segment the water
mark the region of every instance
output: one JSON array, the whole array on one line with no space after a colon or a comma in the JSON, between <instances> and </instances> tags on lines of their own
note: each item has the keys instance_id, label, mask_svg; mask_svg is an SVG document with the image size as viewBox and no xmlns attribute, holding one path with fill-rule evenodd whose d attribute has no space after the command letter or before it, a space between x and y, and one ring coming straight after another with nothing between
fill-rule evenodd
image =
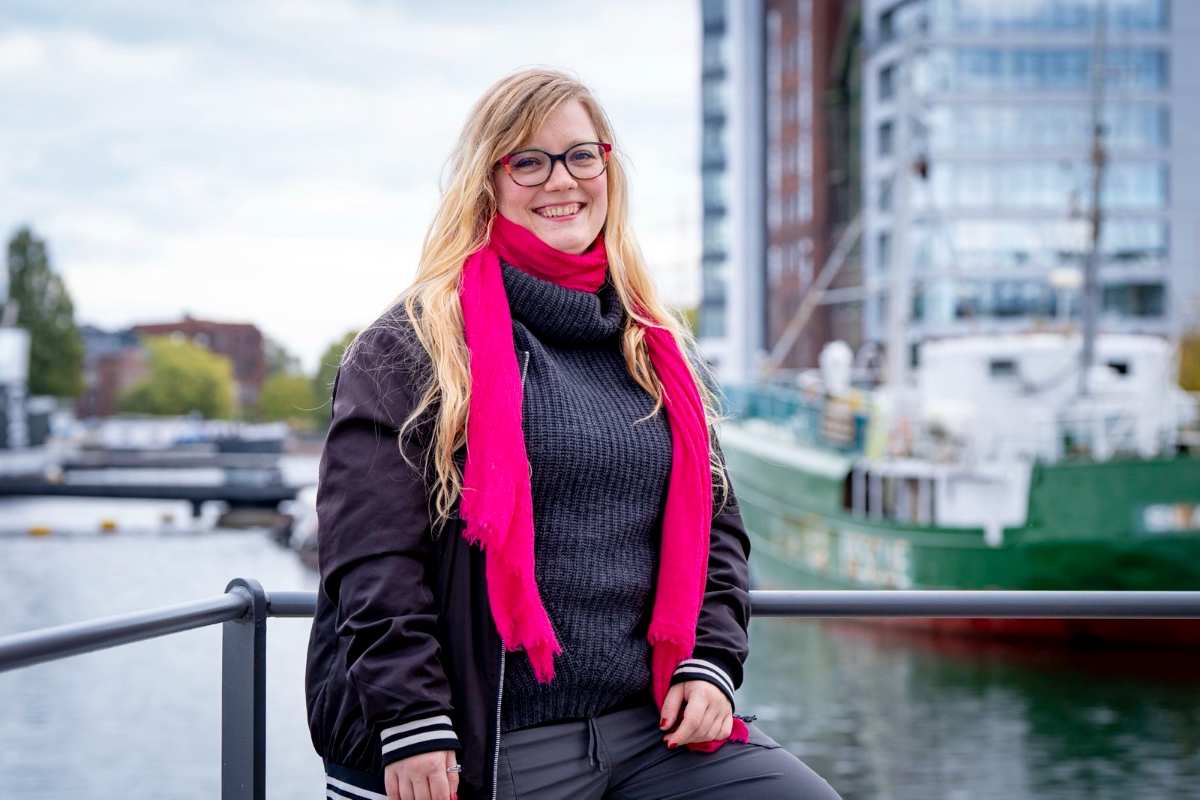
<instances>
[{"instance_id":1,"label":"water","mask_svg":"<svg viewBox=\"0 0 1200 800\"><path fill-rule=\"evenodd\" d=\"M1174 656L969 646L858 627L761 618L752 624L752 653L738 711L757 714L762 727L830 780L847 800L1005 800L1087 798L1178 798L1196 796L1200 780L1200 661ZM216 626L0 675L0 796L33 800L72 797L102 800L142 796L199 800L220 796L220 629ZM258 532L215 531L189 521L186 504L80 500L65 502L0 500L0 634L173 604L220 594L232 577L255 577L269 590L315 590L316 578L293 555ZM323 785L321 766L309 743L304 709L303 672L309 620L271 619L268 626L267 786L270 798L318 797ZM23 532L31 524L49 525L53 535L34 539ZM117 522L116 535L96 532L103 517Z\"/></svg>"}]
</instances>

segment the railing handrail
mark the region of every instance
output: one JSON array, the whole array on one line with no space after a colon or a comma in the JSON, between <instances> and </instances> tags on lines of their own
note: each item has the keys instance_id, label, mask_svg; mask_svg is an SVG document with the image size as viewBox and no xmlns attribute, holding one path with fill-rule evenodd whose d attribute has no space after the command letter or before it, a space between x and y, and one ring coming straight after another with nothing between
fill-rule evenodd
<instances>
[{"instance_id":1,"label":"railing handrail","mask_svg":"<svg viewBox=\"0 0 1200 800\"><path fill-rule=\"evenodd\" d=\"M235 579L228 584L224 595L188 603L25 632L0 637L0 672L222 622L221 800L265 800L266 702L266 624L269 617L306 617L315 614L316 592L267 592L253 579ZM1119 618L1200 618L1200 591L1097 592L1093 591L751 590L753 616L868 617Z\"/></svg>"},{"instance_id":2,"label":"railing handrail","mask_svg":"<svg viewBox=\"0 0 1200 800\"><path fill-rule=\"evenodd\" d=\"M1017 590L751 590L753 616L793 616L817 618L858 617L999 618L1065 618L1110 619L1200 618L1200 591L1039 591ZM236 587L224 595L176 605L0 636L0 672L242 618L250 612L251 598ZM306 618L315 614L316 592L285 591L266 594L266 617Z\"/></svg>"}]
</instances>

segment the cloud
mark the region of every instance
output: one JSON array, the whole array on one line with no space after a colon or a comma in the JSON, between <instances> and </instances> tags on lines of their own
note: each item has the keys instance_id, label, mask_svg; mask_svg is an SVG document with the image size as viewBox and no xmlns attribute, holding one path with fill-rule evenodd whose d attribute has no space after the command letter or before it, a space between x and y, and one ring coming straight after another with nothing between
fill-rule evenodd
<instances>
[{"instance_id":1,"label":"cloud","mask_svg":"<svg viewBox=\"0 0 1200 800\"><path fill-rule=\"evenodd\" d=\"M387 2L38 3L9 0L0 13L0 102L9 112L0 131L0 233L27 222L48 239L83 320L110 325L173 317L181 313L253 321L295 350L311 368L327 342L368 320L411 279L421 238L435 208L439 173L472 102L493 81L521 65L544 64L571 69L592 86L614 121L622 150L632 162L634 225L662 289L677 302L695 302L698 253L698 21L692 0L596 4L572 1L555 4L462 2L435 4Z\"/></svg>"}]
</instances>

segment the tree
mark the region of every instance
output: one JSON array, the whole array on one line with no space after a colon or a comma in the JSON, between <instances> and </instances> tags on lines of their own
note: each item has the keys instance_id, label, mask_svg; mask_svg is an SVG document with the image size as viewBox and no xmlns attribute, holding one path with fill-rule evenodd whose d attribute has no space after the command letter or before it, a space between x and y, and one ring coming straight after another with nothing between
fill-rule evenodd
<instances>
[{"instance_id":1,"label":"tree","mask_svg":"<svg viewBox=\"0 0 1200 800\"><path fill-rule=\"evenodd\" d=\"M197 412L206 418L232 418L235 406L235 384L230 360L188 340L169 336L154 336L143 339L143 345L148 353L149 377L133 387L118 400L118 408L125 412L164 415L180 415Z\"/></svg>"},{"instance_id":2,"label":"tree","mask_svg":"<svg viewBox=\"0 0 1200 800\"><path fill-rule=\"evenodd\" d=\"M1196 330L1182 337L1180 348L1179 384L1186 390L1195 392L1200 391L1200 330Z\"/></svg>"},{"instance_id":3,"label":"tree","mask_svg":"<svg viewBox=\"0 0 1200 800\"><path fill-rule=\"evenodd\" d=\"M323 428L327 425L330 417L330 402L335 375L344 353L358 332L350 330L339 339L329 345L320 358L312 386L312 394L316 401L314 415L319 426Z\"/></svg>"},{"instance_id":4,"label":"tree","mask_svg":"<svg viewBox=\"0 0 1200 800\"><path fill-rule=\"evenodd\" d=\"M84 351L82 339L75 324L73 303L60 276L53 271L45 242L34 235L30 227L24 226L17 230L8 243L7 262L9 300L17 305L16 324L29 332L31 340L28 387L29 394L76 398L83 390L82 370Z\"/></svg>"},{"instance_id":5,"label":"tree","mask_svg":"<svg viewBox=\"0 0 1200 800\"><path fill-rule=\"evenodd\" d=\"M267 363L267 375L287 374L292 375L302 372L300 359L288 350L283 343L269 337L265 341L265 352Z\"/></svg>"},{"instance_id":6,"label":"tree","mask_svg":"<svg viewBox=\"0 0 1200 800\"><path fill-rule=\"evenodd\" d=\"M312 380L307 375L296 373L277 373L267 378L260 392L256 417L265 421L286 421L295 428L310 429L314 426L314 409L318 404L314 397Z\"/></svg>"}]
</instances>

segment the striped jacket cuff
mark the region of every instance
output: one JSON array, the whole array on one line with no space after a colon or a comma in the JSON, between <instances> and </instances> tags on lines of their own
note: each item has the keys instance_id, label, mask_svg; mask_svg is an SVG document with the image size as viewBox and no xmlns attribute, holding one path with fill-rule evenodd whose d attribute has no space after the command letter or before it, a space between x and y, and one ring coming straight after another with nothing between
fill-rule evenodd
<instances>
[{"instance_id":1,"label":"striped jacket cuff","mask_svg":"<svg viewBox=\"0 0 1200 800\"><path fill-rule=\"evenodd\" d=\"M403 723L385 728L381 731L382 749L382 761L384 765L422 753L440 750L460 749L461 745L454 731L450 717L446 715L437 715Z\"/></svg>"},{"instance_id":2,"label":"striped jacket cuff","mask_svg":"<svg viewBox=\"0 0 1200 800\"><path fill-rule=\"evenodd\" d=\"M682 661L675 670L670 681L672 685L685 681L702 680L717 686L726 696L733 708L734 706L734 687L733 682L727 672L714 663L703 659L693 658Z\"/></svg>"}]
</instances>

